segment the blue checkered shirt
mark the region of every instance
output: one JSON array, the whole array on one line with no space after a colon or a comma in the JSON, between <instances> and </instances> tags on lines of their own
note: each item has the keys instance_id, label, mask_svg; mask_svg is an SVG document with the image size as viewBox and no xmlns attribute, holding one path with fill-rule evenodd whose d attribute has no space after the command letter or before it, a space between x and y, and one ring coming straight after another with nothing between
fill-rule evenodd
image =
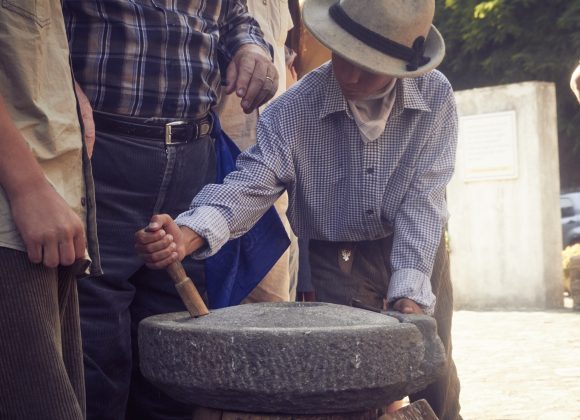
<instances>
[{"instance_id":1,"label":"blue checkered shirt","mask_svg":"<svg viewBox=\"0 0 580 420\"><path fill-rule=\"evenodd\" d=\"M63 0L63 11L67 22L70 50L75 77L87 95L95 110L116 114L141 117L194 118L205 116L212 106L216 104L219 86L226 66L241 45L249 43L257 44L269 51L257 22L249 16L244 0L185 1L155 0L146 1L122 0Z\"/></svg>"},{"instance_id":2,"label":"blue checkered shirt","mask_svg":"<svg viewBox=\"0 0 580 420\"><path fill-rule=\"evenodd\" d=\"M333 74L331 65L327 63L308 75L268 107L259 119L257 144L239 156L236 171L227 176L223 185L208 185L193 200L191 210L180 215L177 222L194 230L206 239L208 245L193 256L203 258L216 252L225 242L246 232L286 188L289 195L288 219L298 237L330 241L357 241L379 239L394 233L391 259L392 273L387 296L390 302L405 296L419 303L430 314L436 302L429 283L435 256L446 220L445 188L453 172L457 137L457 116L453 92L447 79L436 70L418 78L397 80L395 102L383 134L375 141L367 141L360 133Z\"/></svg>"}]
</instances>

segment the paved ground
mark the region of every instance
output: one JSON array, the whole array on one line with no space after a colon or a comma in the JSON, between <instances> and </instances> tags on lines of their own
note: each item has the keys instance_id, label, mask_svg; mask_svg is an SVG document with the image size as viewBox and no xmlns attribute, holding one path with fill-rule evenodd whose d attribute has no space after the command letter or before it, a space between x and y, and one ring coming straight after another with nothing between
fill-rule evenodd
<instances>
[{"instance_id":1,"label":"paved ground","mask_svg":"<svg viewBox=\"0 0 580 420\"><path fill-rule=\"evenodd\" d=\"M463 419L468 420L498 420L502 419L535 420L561 420L580 419L580 312L565 309L557 311L531 312L505 312L501 311L487 312L455 311L453 330L454 357L462 384L461 402Z\"/></svg>"}]
</instances>

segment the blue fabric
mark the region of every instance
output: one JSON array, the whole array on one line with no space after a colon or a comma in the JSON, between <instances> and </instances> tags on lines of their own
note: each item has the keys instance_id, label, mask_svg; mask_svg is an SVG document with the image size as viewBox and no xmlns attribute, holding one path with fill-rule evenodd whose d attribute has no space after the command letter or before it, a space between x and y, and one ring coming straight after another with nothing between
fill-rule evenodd
<instances>
[{"instance_id":1,"label":"blue fabric","mask_svg":"<svg viewBox=\"0 0 580 420\"><path fill-rule=\"evenodd\" d=\"M273 206L262 217L251 230L239 238L229 241L213 256L206 259L205 268L209 306L213 309L225 307L239 304L256 286L261 280L266 275L288 247L290 242L283 225ZM234 143L222 130L217 117L214 116L214 125L211 136L215 139L216 167L216 183L222 183L227 174L235 170L235 161L240 151Z\"/></svg>"}]
</instances>

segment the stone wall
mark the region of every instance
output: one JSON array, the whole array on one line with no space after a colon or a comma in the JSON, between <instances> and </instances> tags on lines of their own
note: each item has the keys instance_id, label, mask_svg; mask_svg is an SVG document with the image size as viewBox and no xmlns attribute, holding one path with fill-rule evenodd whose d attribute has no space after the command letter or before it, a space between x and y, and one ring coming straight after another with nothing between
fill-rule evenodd
<instances>
[{"instance_id":1,"label":"stone wall","mask_svg":"<svg viewBox=\"0 0 580 420\"><path fill-rule=\"evenodd\" d=\"M548 308L562 306L562 274L560 253L562 248L559 199L559 174L555 91L553 83L527 82L523 83L456 92L460 122L460 137L457 154L456 172L448 188L449 220L449 241L451 256L451 268L456 308L488 309L493 308Z\"/></svg>"}]
</instances>

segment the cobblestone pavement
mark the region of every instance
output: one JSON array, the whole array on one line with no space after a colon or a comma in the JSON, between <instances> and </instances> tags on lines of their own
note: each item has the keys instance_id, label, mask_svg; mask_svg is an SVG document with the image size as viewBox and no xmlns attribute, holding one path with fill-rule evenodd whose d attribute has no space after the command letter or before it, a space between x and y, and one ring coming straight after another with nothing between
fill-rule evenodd
<instances>
[{"instance_id":1,"label":"cobblestone pavement","mask_svg":"<svg viewBox=\"0 0 580 420\"><path fill-rule=\"evenodd\" d=\"M529 311L516 312L500 311L479 312L473 311L455 311L453 322L453 352L462 387L461 394L462 415L465 420L498 420L502 419L535 420L561 420L580 419L580 313L567 309L537 312Z\"/></svg>"}]
</instances>

